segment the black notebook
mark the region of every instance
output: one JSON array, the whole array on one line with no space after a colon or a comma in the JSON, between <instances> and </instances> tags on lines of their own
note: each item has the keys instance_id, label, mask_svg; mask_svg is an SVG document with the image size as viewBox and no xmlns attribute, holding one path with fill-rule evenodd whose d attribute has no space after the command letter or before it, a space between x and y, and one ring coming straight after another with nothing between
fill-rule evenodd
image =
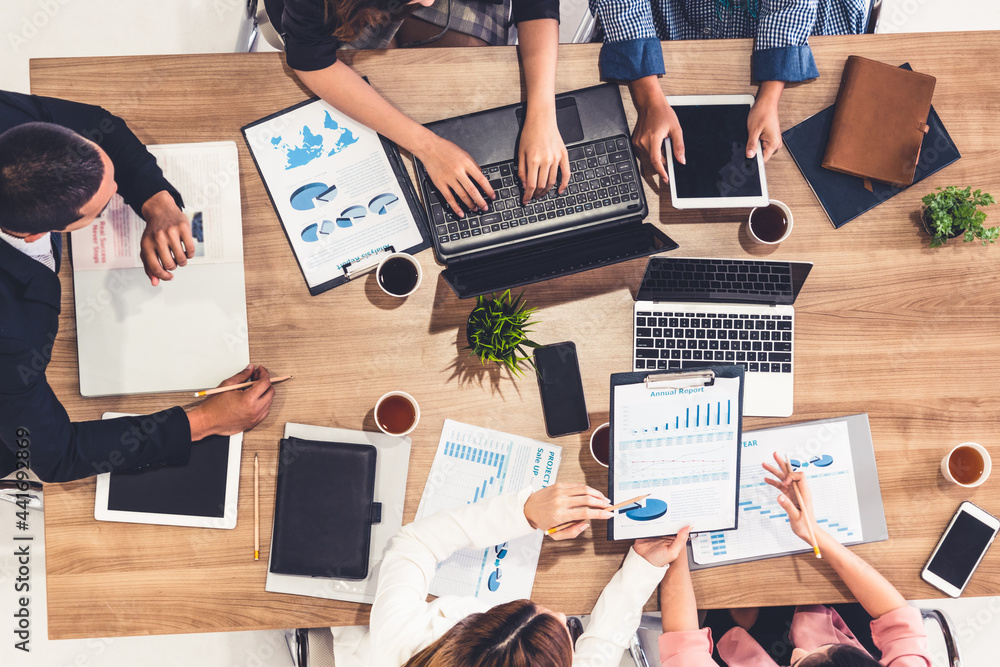
<instances>
[{"instance_id":1,"label":"black notebook","mask_svg":"<svg viewBox=\"0 0 1000 667\"><path fill-rule=\"evenodd\" d=\"M784 143L835 227L838 228L903 191L906 187L872 181L872 192L864 188L864 179L823 168L822 164L836 105L832 105L783 132ZM932 105L927 122L929 129L924 139L914 174L913 185L959 159L961 155ZM907 63L903 68L910 69Z\"/></svg>"},{"instance_id":2,"label":"black notebook","mask_svg":"<svg viewBox=\"0 0 1000 667\"><path fill-rule=\"evenodd\" d=\"M291 438L281 440L270 563L270 571L274 573L346 579L364 579L368 575L371 527L381 519L381 504L374 502L377 449L370 445L323 442Z\"/></svg>"}]
</instances>

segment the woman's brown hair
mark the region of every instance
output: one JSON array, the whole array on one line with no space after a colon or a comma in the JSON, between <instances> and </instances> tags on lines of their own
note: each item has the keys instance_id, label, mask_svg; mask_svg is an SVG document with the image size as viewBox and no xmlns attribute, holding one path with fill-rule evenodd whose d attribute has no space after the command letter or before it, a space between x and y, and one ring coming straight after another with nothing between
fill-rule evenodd
<instances>
[{"instance_id":1,"label":"woman's brown hair","mask_svg":"<svg viewBox=\"0 0 1000 667\"><path fill-rule=\"evenodd\" d=\"M496 606L484 613L473 614L461 620L440 638L408 660L403 667L571 667L573 659L573 649L566 626L550 613L544 613L530 600L518 600Z\"/></svg>"},{"instance_id":2,"label":"woman's brown hair","mask_svg":"<svg viewBox=\"0 0 1000 667\"><path fill-rule=\"evenodd\" d=\"M407 9L407 0L325 0L325 9L326 21L337 26L333 33L336 38L343 42L350 42L357 38L362 31L370 27L377 27L383 25L389 21L392 15L397 14Z\"/></svg>"}]
</instances>

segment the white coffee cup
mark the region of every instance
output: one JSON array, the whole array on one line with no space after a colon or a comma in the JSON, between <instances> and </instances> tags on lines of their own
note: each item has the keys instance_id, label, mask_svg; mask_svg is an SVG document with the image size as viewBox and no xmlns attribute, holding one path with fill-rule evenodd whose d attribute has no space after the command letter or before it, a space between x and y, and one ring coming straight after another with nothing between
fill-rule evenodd
<instances>
[{"instance_id":1,"label":"white coffee cup","mask_svg":"<svg viewBox=\"0 0 1000 667\"><path fill-rule=\"evenodd\" d=\"M402 298L410 295L418 288L422 281L422 269L420 263L412 256L406 253L392 253L381 260L376 269L376 279L382 291L391 296ZM406 261L412 266L416 273L416 279L411 288L397 292L391 291L386 285L386 278L390 278L389 273L383 274L387 263L396 261Z\"/></svg>"},{"instance_id":2,"label":"white coffee cup","mask_svg":"<svg viewBox=\"0 0 1000 667\"><path fill-rule=\"evenodd\" d=\"M787 226L781 237L776 240L765 240L761 238L755 233L751 222L756 212L769 207L757 207L752 210L748 219L747 225L748 235L756 242L768 245L776 245L787 239L792 230L793 224L793 216L791 210L783 203L777 200L771 199L768 206L773 206L781 210L784 214Z\"/></svg>"},{"instance_id":3,"label":"white coffee cup","mask_svg":"<svg viewBox=\"0 0 1000 667\"><path fill-rule=\"evenodd\" d=\"M608 463L601 460L595 452L594 447L595 438L599 433L604 432L609 441L608 446L608 455L610 458L610 423L604 423L596 428L592 433L590 439L590 451L592 456L597 463L606 468L609 467Z\"/></svg>"},{"instance_id":4,"label":"white coffee cup","mask_svg":"<svg viewBox=\"0 0 1000 667\"><path fill-rule=\"evenodd\" d=\"M991 458L987 450L978 443L968 442L956 446L943 458L940 466L942 474L947 480L962 487L969 488L977 487L986 481L990 474L991 470ZM949 463L952 456L958 449L963 447L968 447L976 451L981 455L983 462L983 471L979 478L974 482L968 484L957 481L951 473Z\"/></svg>"},{"instance_id":5,"label":"white coffee cup","mask_svg":"<svg viewBox=\"0 0 1000 667\"><path fill-rule=\"evenodd\" d=\"M420 411L419 406L414 398L406 392L398 391L392 391L383 395L377 402L374 411L374 416L376 424L382 432L390 435L399 436L407 435L413 431L419 422L420 416ZM384 414L380 415L380 412L385 409L383 405L387 400L398 397L402 399L412 407L413 414L412 423L406 428L399 430L392 430Z\"/></svg>"}]
</instances>

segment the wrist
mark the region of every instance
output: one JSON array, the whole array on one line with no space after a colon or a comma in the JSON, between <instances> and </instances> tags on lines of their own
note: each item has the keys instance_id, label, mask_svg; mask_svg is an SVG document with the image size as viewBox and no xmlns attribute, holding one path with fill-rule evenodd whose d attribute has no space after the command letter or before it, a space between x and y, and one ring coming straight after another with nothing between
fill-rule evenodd
<instances>
[{"instance_id":1,"label":"wrist","mask_svg":"<svg viewBox=\"0 0 1000 667\"><path fill-rule=\"evenodd\" d=\"M178 208L173 196L166 190L162 190L149 197L143 204L141 208L142 217L146 220L156 217L166 211Z\"/></svg>"},{"instance_id":2,"label":"wrist","mask_svg":"<svg viewBox=\"0 0 1000 667\"><path fill-rule=\"evenodd\" d=\"M416 127L410 136L406 138L406 142L399 142L404 148L408 150L416 157L426 162L425 157L434 150L436 145L442 140L439 136L421 125L414 123Z\"/></svg>"},{"instance_id":3,"label":"wrist","mask_svg":"<svg viewBox=\"0 0 1000 667\"><path fill-rule=\"evenodd\" d=\"M651 75L629 82L629 89L635 104L641 113L644 107L660 103L666 106L666 100L657 75Z\"/></svg>"},{"instance_id":4,"label":"wrist","mask_svg":"<svg viewBox=\"0 0 1000 667\"><path fill-rule=\"evenodd\" d=\"M185 412L188 419L192 442L196 442L205 438L212 434L210 431L209 420L202 405L198 405L193 407L185 408Z\"/></svg>"},{"instance_id":5,"label":"wrist","mask_svg":"<svg viewBox=\"0 0 1000 667\"><path fill-rule=\"evenodd\" d=\"M779 101L785 85L785 81L764 81L759 84L758 94L755 103L770 106L776 108Z\"/></svg>"}]
</instances>

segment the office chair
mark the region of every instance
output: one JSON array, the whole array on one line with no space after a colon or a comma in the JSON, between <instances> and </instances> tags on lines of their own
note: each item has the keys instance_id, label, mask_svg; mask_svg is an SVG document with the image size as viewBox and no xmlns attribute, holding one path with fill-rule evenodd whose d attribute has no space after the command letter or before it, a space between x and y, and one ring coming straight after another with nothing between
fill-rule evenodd
<instances>
[{"instance_id":1,"label":"office chair","mask_svg":"<svg viewBox=\"0 0 1000 667\"><path fill-rule=\"evenodd\" d=\"M946 649L948 662L946 667L961 667L961 661L959 649L952 628L952 623L950 617L942 610L922 608L920 610L923 620L933 619L940 627Z\"/></svg>"}]
</instances>

